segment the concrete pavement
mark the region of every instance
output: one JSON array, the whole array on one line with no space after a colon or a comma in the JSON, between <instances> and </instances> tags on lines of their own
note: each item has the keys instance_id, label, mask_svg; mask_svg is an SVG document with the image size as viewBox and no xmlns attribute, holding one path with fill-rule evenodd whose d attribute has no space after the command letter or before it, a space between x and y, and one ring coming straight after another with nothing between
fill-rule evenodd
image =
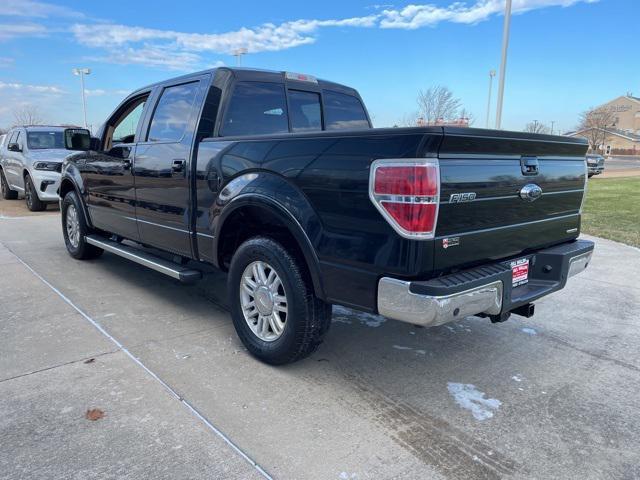
<instances>
[{"instance_id":1,"label":"concrete pavement","mask_svg":"<svg viewBox=\"0 0 640 480\"><path fill-rule=\"evenodd\" d=\"M225 307L224 275L212 273L199 285L187 286L109 254L95 261L77 262L65 253L57 214L30 218L0 219L0 241L89 318L85 318L6 251L1 252L0 371L0 423L0 467L14 478L47 477L129 476L140 478L243 478L261 473L161 386L152 374L166 384L274 478L319 479L418 478L640 478L640 414L634 394L640 387L640 250L599 239L593 264L564 290L537 303L537 316L494 325L477 317L429 330L335 307L332 330L318 353L303 362L276 369L251 359L237 339ZM153 373L146 372L90 324L91 318ZM85 409L104 408L106 417L94 423L83 419Z\"/></svg>"}]
</instances>

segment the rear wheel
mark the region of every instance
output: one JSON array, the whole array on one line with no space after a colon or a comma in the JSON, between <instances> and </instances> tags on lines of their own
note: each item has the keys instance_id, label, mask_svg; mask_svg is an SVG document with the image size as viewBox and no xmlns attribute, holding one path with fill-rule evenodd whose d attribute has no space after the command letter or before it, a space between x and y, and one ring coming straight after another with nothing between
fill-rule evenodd
<instances>
[{"instance_id":1,"label":"rear wheel","mask_svg":"<svg viewBox=\"0 0 640 480\"><path fill-rule=\"evenodd\" d=\"M293 362L308 356L318 348L330 324L331 318L331 306L314 296L312 285L305 275L304 265L279 243L269 238L258 237L244 241L232 258L228 279L228 290L232 316L235 328L241 340L250 353L266 363L278 365Z\"/></svg>"},{"instance_id":2,"label":"rear wheel","mask_svg":"<svg viewBox=\"0 0 640 480\"><path fill-rule=\"evenodd\" d=\"M29 174L25 174L25 198L26 204L29 210L34 212L37 211L42 211L46 209L46 203L41 201L38 196L35 187L31 178Z\"/></svg>"},{"instance_id":3,"label":"rear wheel","mask_svg":"<svg viewBox=\"0 0 640 480\"><path fill-rule=\"evenodd\" d=\"M3 170L0 170L0 186L2 198L6 200L13 200L18 198L18 192L11 190L7 181Z\"/></svg>"},{"instance_id":4,"label":"rear wheel","mask_svg":"<svg viewBox=\"0 0 640 480\"><path fill-rule=\"evenodd\" d=\"M62 202L61 209L62 227L65 244L69 254L73 257L80 260L95 258L99 257L103 252L103 250L86 242L86 236L91 233L88 226L78 197L75 191L70 191L65 196Z\"/></svg>"}]
</instances>

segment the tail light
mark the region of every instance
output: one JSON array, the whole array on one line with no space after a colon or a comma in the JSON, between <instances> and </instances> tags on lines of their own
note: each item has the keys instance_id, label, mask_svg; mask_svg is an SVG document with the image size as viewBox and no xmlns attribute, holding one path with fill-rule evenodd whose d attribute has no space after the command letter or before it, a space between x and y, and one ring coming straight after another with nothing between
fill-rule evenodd
<instances>
[{"instance_id":1,"label":"tail light","mask_svg":"<svg viewBox=\"0 0 640 480\"><path fill-rule=\"evenodd\" d=\"M382 159L372 162L369 189L370 199L383 216L398 233L404 237L418 239L428 239L434 237L437 221L440 189L439 168L437 159Z\"/></svg>"}]
</instances>

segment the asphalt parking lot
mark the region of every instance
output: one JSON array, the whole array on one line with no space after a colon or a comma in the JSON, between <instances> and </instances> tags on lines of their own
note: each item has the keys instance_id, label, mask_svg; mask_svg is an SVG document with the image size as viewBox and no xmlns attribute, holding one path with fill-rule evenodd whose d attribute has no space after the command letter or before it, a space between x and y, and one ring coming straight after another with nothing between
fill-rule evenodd
<instances>
[{"instance_id":1,"label":"asphalt parking lot","mask_svg":"<svg viewBox=\"0 0 640 480\"><path fill-rule=\"evenodd\" d=\"M497 325L476 317L427 330L335 307L332 329L319 351L307 360L277 369L251 359L236 337L225 307L224 275L212 272L198 285L186 286L110 254L91 262L71 260L64 249L57 211L31 217L13 207L17 213L1 215L0 222L0 468L3 478L245 478L340 479L423 478L474 479L515 478L640 479L640 411L636 397L640 387L640 250L598 238L593 263L564 290L538 302L535 318L516 317ZM95 408L105 415L94 422L84 415Z\"/></svg>"}]
</instances>

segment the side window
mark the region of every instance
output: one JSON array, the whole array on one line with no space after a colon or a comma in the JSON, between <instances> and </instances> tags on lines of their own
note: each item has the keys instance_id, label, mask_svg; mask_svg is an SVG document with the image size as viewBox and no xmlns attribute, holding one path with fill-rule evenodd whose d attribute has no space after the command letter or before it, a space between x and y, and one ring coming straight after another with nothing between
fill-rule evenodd
<instances>
[{"instance_id":1,"label":"side window","mask_svg":"<svg viewBox=\"0 0 640 480\"><path fill-rule=\"evenodd\" d=\"M18 134L19 136L19 131L16 130L11 133L11 135L10 139L8 143L15 143L17 142Z\"/></svg>"},{"instance_id":2,"label":"side window","mask_svg":"<svg viewBox=\"0 0 640 480\"><path fill-rule=\"evenodd\" d=\"M284 86L280 84L253 82L239 82L235 87L224 120L221 130L221 136L251 135L285 133L289 131Z\"/></svg>"},{"instance_id":3,"label":"side window","mask_svg":"<svg viewBox=\"0 0 640 480\"><path fill-rule=\"evenodd\" d=\"M148 137L148 141L152 142L161 141L168 142L181 140L189 123L194 102L199 84L198 81L189 83L165 88L157 105L151 121Z\"/></svg>"},{"instance_id":4,"label":"side window","mask_svg":"<svg viewBox=\"0 0 640 480\"><path fill-rule=\"evenodd\" d=\"M146 101L146 97L143 99L137 100L133 105L129 106L121 118L117 120L113 134L113 144L128 143L133 143L136 131L142 115Z\"/></svg>"},{"instance_id":5,"label":"side window","mask_svg":"<svg viewBox=\"0 0 640 480\"><path fill-rule=\"evenodd\" d=\"M363 106L359 99L353 96L331 91L324 91L325 121L325 126L326 130L354 129L368 129L370 126Z\"/></svg>"},{"instance_id":6,"label":"side window","mask_svg":"<svg viewBox=\"0 0 640 480\"><path fill-rule=\"evenodd\" d=\"M289 113L291 120L292 132L299 132L318 131L322 129L321 114L320 97L319 93L291 90L289 90Z\"/></svg>"}]
</instances>

